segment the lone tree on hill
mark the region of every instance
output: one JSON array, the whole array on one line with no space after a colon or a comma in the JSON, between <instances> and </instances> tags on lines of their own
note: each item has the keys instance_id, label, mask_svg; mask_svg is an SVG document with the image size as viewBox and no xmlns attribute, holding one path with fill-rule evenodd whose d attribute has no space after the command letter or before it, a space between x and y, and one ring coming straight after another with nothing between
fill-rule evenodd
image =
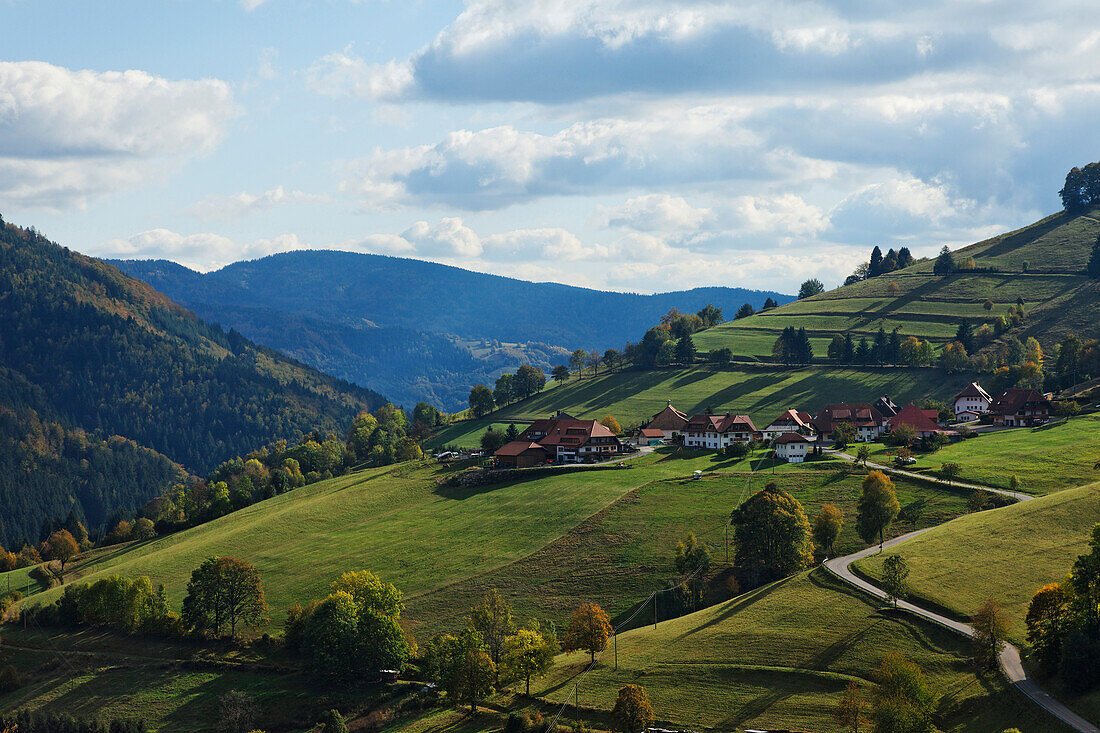
<instances>
[{"instance_id":1,"label":"lone tree on hill","mask_svg":"<svg viewBox=\"0 0 1100 733\"><path fill-rule=\"evenodd\" d=\"M798 296L799 300L804 299L820 294L824 292L824 286L821 281L816 278L812 278L805 281L801 284Z\"/></svg>"},{"instance_id":2,"label":"lone tree on hill","mask_svg":"<svg viewBox=\"0 0 1100 733\"><path fill-rule=\"evenodd\" d=\"M655 714L644 688L638 685L626 685L619 690L616 702L612 711L612 715L621 733L643 733L648 730L655 720Z\"/></svg>"},{"instance_id":3,"label":"lone tree on hill","mask_svg":"<svg viewBox=\"0 0 1100 733\"><path fill-rule=\"evenodd\" d=\"M58 560L63 575L65 564L79 554L79 547L76 540L68 530L63 529L54 532L46 541L43 556L46 560Z\"/></svg>"},{"instance_id":4,"label":"lone tree on hill","mask_svg":"<svg viewBox=\"0 0 1100 733\"><path fill-rule=\"evenodd\" d=\"M961 473L961 466L955 462L945 462L941 464L940 474L950 485L957 479Z\"/></svg>"},{"instance_id":5,"label":"lone tree on hill","mask_svg":"<svg viewBox=\"0 0 1100 733\"><path fill-rule=\"evenodd\" d=\"M561 365L553 367L552 374L553 379L561 384L565 383L569 379L570 373L569 366Z\"/></svg>"},{"instance_id":6,"label":"lone tree on hill","mask_svg":"<svg viewBox=\"0 0 1100 733\"><path fill-rule=\"evenodd\" d=\"M592 603L585 603L575 612L566 630L563 651L585 650L590 654L590 661L593 665L595 661L595 654L604 650L613 631L610 621L606 613L599 605Z\"/></svg>"},{"instance_id":7,"label":"lone tree on hill","mask_svg":"<svg viewBox=\"0 0 1100 733\"><path fill-rule=\"evenodd\" d=\"M1094 244L1087 264L1086 271L1089 276L1094 279L1100 280L1100 235Z\"/></svg>"},{"instance_id":8,"label":"lone tree on hill","mask_svg":"<svg viewBox=\"0 0 1100 733\"><path fill-rule=\"evenodd\" d=\"M1082 168L1075 167L1070 170L1066 177L1064 186L1059 192L1064 207L1067 212L1076 213L1083 211L1100 202L1100 161L1088 164Z\"/></svg>"},{"instance_id":9,"label":"lone tree on hill","mask_svg":"<svg viewBox=\"0 0 1100 733\"><path fill-rule=\"evenodd\" d=\"M827 557L832 553L837 539L843 526L843 514L834 504L828 503L822 505L821 509L813 524L813 536L816 548L821 552L822 556Z\"/></svg>"},{"instance_id":10,"label":"lone tree on hill","mask_svg":"<svg viewBox=\"0 0 1100 733\"><path fill-rule=\"evenodd\" d=\"M883 567L882 586L888 599L896 609L898 600L905 594L905 582L911 571L906 560L901 555L892 555L884 560Z\"/></svg>"},{"instance_id":11,"label":"lone tree on hill","mask_svg":"<svg viewBox=\"0 0 1100 733\"><path fill-rule=\"evenodd\" d=\"M731 513L731 522L735 525L736 563L747 585L756 585L785 577L810 566L813 558L813 546L809 521L800 502L771 482Z\"/></svg>"},{"instance_id":12,"label":"lone tree on hill","mask_svg":"<svg viewBox=\"0 0 1100 733\"><path fill-rule=\"evenodd\" d=\"M934 264L933 270L934 274L941 275L947 275L956 271L957 267L953 256L948 247L944 244Z\"/></svg>"},{"instance_id":13,"label":"lone tree on hill","mask_svg":"<svg viewBox=\"0 0 1100 733\"><path fill-rule=\"evenodd\" d=\"M1008 624L999 602L989 597L978 609L971 618L971 625L974 630L973 643L973 660L979 672L984 673L997 669L1000 654L1004 647L1008 629Z\"/></svg>"},{"instance_id":14,"label":"lone tree on hill","mask_svg":"<svg viewBox=\"0 0 1100 733\"><path fill-rule=\"evenodd\" d=\"M773 298L769 296L765 301L763 305L761 310L766 311L778 307L778 303Z\"/></svg>"},{"instance_id":15,"label":"lone tree on hill","mask_svg":"<svg viewBox=\"0 0 1100 733\"><path fill-rule=\"evenodd\" d=\"M493 392L486 386L480 384L474 386L471 390L469 397L469 406L471 411L474 416L480 418L492 411L494 404Z\"/></svg>"},{"instance_id":16,"label":"lone tree on hill","mask_svg":"<svg viewBox=\"0 0 1100 733\"><path fill-rule=\"evenodd\" d=\"M604 353L602 359L607 371L612 372L616 364L616 363L621 361L621 356L617 350L609 348Z\"/></svg>"},{"instance_id":17,"label":"lone tree on hill","mask_svg":"<svg viewBox=\"0 0 1100 733\"><path fill-rule=\"evenodd\" d=\"M870 544L878 537L881 548L884 543L884 534L900 511L900 507L892 480L880 470L873 470L863 479L861 496L857 506L857 532L864 541Z\"/></svg>"},{"instance_id":18,"label":"lone tree on hill","mask_svg":"<svg viewBox=\"0 0 1100 733\"><path fill-rule=\"evenodd\" d=\"M754 315L755 311L752 305L748 303L744 303L736 312L734 318L736 320L742 319Z\"/></svg>"}]
</instances>

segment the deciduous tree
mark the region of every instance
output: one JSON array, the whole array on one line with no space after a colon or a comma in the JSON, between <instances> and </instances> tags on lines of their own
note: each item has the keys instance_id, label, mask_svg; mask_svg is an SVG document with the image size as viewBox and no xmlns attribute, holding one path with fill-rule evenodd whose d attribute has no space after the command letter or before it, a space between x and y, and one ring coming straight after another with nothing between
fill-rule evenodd
<instances>
[{"instance_id":1,"label":"deciduous tree","mask_svg":"<svg viewBox=\"0 0 1100 733\"><path fill-rule=\"evenodd\" d=\"M247 561L231 557L210 557L192 572L183 604L183 621L187 627L200 631L211 631L217 635L228 624L231 636L236 636L237 625L242 622L256 624L260 622L267 608L259 572Z\"/></svg>"},{"instance_id":2,"label":"deciduous tree","mask_svg":"<svg viewBox=\"0 0 1100 733\"><path fill-rule=\"evenodd\" d=\"M999 602L992 598L987 598L975 612L971 618L971 625L974 631L972 639L972 658L979 672L985 673L995 670L998 666L999 656L1004 647L1009 625Z\"/></svg>"},{"instance_id":3,"label":"deciduous tree","mask_svg":"<svg viewBox=\"0 0 1100 733\"><path fill-rule=\"evenodd\" d=\"M843 526L843 513L833 504L827 503L822 505L819 513L815 519L812 530L815 545L824 557L830 556Z\"/></svg>"},{"instance_id":4,"label":"deciduous tree","mask_svg":"<svg viewBox=\"0 0 1100 733\"><path fill-rule=\"evenodd\" d=\"M798 296L800 300L824 293L824 287L821 281L816 278L812 278L805 281L801 284Z\"/></svg>"},{"instance_id":5,"label":"deciduous tree","mask_svg":"<svg viewBox=\"0 0 1100 733\"><path fill-rule=\"evenodd\" d=\"M1064 589L1056 582L1044 586L1035 594L1030 602L1026 618L1027 639L1033 648L1042 668L1046 673L1051 674L1056 671L1062 655L1062 642L1069 625L1068 598Z\"/></svg>"},{"instance_id":6,"label":"deciduous tree","mask_svg":"<svg viewBox=\"0 0 1100 733\"><path fill-rule=\"evenodd\" d=\"M884 541L884 534L898 514L900 507L892 480L880 470L873 470L865 476L862 482L862 492L857 507L857 532L864 541L870 543L877 537L882 545Z\"/></svg>"},{"instance_id":7,"label":"deciduous tree","mask_svg":"<svg viewBox=\"0 0 1100 733\"><path fill-rule=\"evenodd\" d=\"M526 694L530 696L530 682L532 677L544 674L551 668L557 649L557 643L552 637L544 635L535 629L519 629L516 633L505 640L503 656L505 670L515 679L524 679L526 688Z\"/></svg>"},{"instance_id":8,"label":"deciduous tree","mask_svg":"<svg viewBox=\"0 0 1100 733\"><path fill-rule=\"evenodd\" d=\"M493 392L486 386L478 384L474 386L471 390L469 398L469 407L474 417L480 418L492 411L494 404Z\"/></svg>"},{"instance_id":9,"label":"deciduous tree","mask_svg":"<svg viewBox=\"0 0 1100 733\"><path fill-rule=\"evenodd\" d=\"M79 547L77 542L69 531L63 529L53 532L46 541L43 556L48 560L58 560L63 575L65 564L79 554Z\"/></svg>"},{"instance_id":10,"label":"deciduous tree","mask_svg":"<svg viewBox=\"0 0 1100 733\"><path fill-rule=\"evenodd\" d=\"M487 651L495 666L500 666L506 639L516 631L512 607L503 598L496 589L491 589L472 610L468 619L468 626L479 633Z\"/></svg>"},{"instance_id":11,"label":"deciduous tree","mask_svg":"<svg viewBox=\"0 0 1100 733\"><path fill-rule=\"evenodd\" d=\"M615 704L612 711L612 715L621 733L643 733L648 730L655 720L655 714L645 689L638 685L627 685L620 688Z\"/></svg>"},{"instance_id":12,"label":"deciduous tree","mask_svg":"<svg viewBox=\"0 0 1100 733\"><path fill-rule=\"evenodd\" d=\"M933 729L933 718L937 704L937 698L925 679L923 673L917 665L898 654L888 654L873 676L877 684L872 693L872 716L876 733L926 733Z\"/></svg>"},{"instance_id":13,"label":"deciduous tree","mask_svg":"<svg viewBox=\"0 0 1100 733\"><path fill-rule=\"evenodd\" d=\"M862 686L855 682L849 682L844 693L838 703L834 716L837 725L853 733L860 733L861 728L870 721L867 715L868 703Z\"/></svg>"},{"instance_id":14,"label":"deciduous tree","mask_svg":"<svg viewBox=\"0 0 1100 733\"><path fill-rule=\"evenodd\" d=\"M911 571L907 561L901 555L891 555L883 562L882 581L882 586L888 600L896 608L898 600L905 595L906 580Z\"/></svg>"},{"instance_id":15,"label":"deciduous tree","mask_svg":"<svg viewBox=\"0 0 1100 733\"><path fill-rule=\"evenodd\" d=\"M590 660L593 665L595 661L595 654L604 650L613 631L610 621L605 611L598 605L594 603L583 603L574 614L566 631L562 648L566 651L584 650L590 654Z\"/></svg>"},{"instance_id":16,"label":"deciduous tree","mask_svg":"<svg viewBox=\"0 0 1100 733\"><path fill-rule=\"evenodd\" d=\"M433 644L436 659L433 664L436 670L436 680L446 691L455 704L469 703L471 714L476 713L476 704L492 693L497 673L495 665L485 649L480 633L468 628L458 634L446 635Z\"/></svg>"},{"instance_id":17,"label":"deciduous tree","mask_svg":"<svg viewBox=\"0 0 1100 733\"><path fill-rule=\"evenodd\" d=\"M609 414L604 416L600 421L600 424L607 428L616 435L618 435L622 432L622 428L615 418Z\"/></svg>"},{"instance_id":18,"label":"deciduous tree","mask_svg":"<svg viewBox=\"0 0 1100 733\"><path fill-rule=\"evenodd\" d=\"M773 483L769 483L732 512L731 520L735 527L736 553L736 564L748 585L755 585L784 577L809 566L813 558L813 546L810 525L802 506L792 495L781 490Z\"/></svg>"}]
</instances>

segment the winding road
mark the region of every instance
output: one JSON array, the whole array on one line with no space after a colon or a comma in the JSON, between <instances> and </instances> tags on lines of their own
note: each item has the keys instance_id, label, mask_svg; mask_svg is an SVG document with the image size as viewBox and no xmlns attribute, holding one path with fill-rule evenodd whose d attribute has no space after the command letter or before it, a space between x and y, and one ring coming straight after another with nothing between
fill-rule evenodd
<instances>
[{"instance_id":1,"label":"winding road","mask_svg":"<svg viewBox=\"0 0 1100 733\"><path fill-rule=\"evenodd\" d=\"M1063 722L1081 733L1100 733L1100 728L1074 712L1040 688L1023 667L1019 650L1015 646L1006 643L999 659L1001 667L1009 682L1029 698ZM880 547L873 546L856 553L825 561L824 566L827 571L848 584L879 599L887 599L884 591L854 574L849 567L855 562L878 552ZM970 626L903 600L897 600L897 607L915 615L971 638L975 633ZM951 486L983 490L1025 501L1034 498L1029 495L991 487L955 482ZM866 466L905 476L937 481L936 478L884 466L869 461ZM894 547L929 530L923 529L900 536L884 543L883 549ZM835 451L828 452L854 462L854 457Z\"/></svg>"}]
</instances>

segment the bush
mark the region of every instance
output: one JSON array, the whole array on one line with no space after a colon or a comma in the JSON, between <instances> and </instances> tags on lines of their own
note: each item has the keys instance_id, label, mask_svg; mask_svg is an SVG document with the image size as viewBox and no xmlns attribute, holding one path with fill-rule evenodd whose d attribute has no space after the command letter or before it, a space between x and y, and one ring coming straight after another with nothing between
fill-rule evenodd
<instances>
[{"instance_id":1,"label":"bush","mask_svg":"<svg viewBox=\"0 0 1100 733\"><path fill-rule=\"evenodd\" d=\"M926 452L935 452L948 443L949 439L942 433L935 433L921 437L921 449Z\"/></svg>"},{"instance_id":2,"label":"bush","mask_svg":"<svg viewBox=\"0 0 1100 733\"><path fill-rule=\"evenodd\" d=\"M14 665L8 664L0 670L0 694L15 691L23 685L19 674Z\"/></svg>"},{"instance_id":3,"label":"bush","mask_svg":"<svg viewBox=\"0 0 1100 733\"><path fill-rule=\"evenodd\" d=\"M1079 403L1073 400L1055 402L1053 406L1053 412L1056 416L1065 417L1070 417L1079 415L1081 411Z\"/></svg>"},{"instance_id":4,"label":"bush","mask_svg":"<svg viewBox=\"0 0 1100 733\"><path fill-rule=\"evenodd\" d=\"M748 445L741 443L735 442L726 447L723 451L724 455L733 458L742 458L750 454L750 449Z\"/></svg>"}]
</instances>

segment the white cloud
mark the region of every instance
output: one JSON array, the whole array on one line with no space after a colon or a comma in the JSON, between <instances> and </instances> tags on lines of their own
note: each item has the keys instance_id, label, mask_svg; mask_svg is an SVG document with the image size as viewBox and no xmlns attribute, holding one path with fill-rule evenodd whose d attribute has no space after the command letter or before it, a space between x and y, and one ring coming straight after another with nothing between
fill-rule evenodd
<instances>
[{"instance_id":1,"label":"white cloud","mask_svg":"<svg viewBox=\"0 0 1100 733\"><path fill-rule=\"evenodd\" d=\"M607 118L576 123L552 135L523 131L507 125L475 131L461 130L449 133L438 144L374 151L370 156L350 163L340 189L370 207L383 207L397 203L441 203L472 210L492 209L544 196L581 194L594 190L609 190L713 181L754 180L824 180L834 175L838 166L827 161L811 160L783 148L764 146L760 137L740 124L747 112L738 106L697 106L684 109L673 106L639 119ZM684 215L668 211L675 203L665 202L668 215Z\"/></svg>"},{"instance_id":2,"label":"white cloud","mask_svg":"<svg viewBox=\"0 0 1100 733\"><path fill-rule=\"evenodd\" d=\"M841 241L868 244L888 240L902 241L953 238L988 218L988 212L978 212L976 202L953 195L949 187L940 181L927 182L913 177L894 178L863 187L847 196L835 206L830 215L832 228L827 237Z\"/></svg>"},{"instance_id":3,"label":"white cloud","mask_svg":"<svg viewBox=\"0 0 1100 733\"><path fill-rule=\"evenodd\" d=\"M448 257L471 258L479 256L482 252L482 245L479 237L473 230L465 226L461 218L453 217L446 217L433 227L425 221L418 221L399 235L413 246L418 254L428 257Z\"/></svg>"},{"instance_id":4,"label":"white cloud","mask_svg":"<svg viewBox=\"0 0 1100 733\"><path fill-rule=\"evenodd\" d=\"M644 232L660 231L666 232L697 229L702 224L713 219L714 215L710 209L691 206L684 198L667 194L647 194L629 199L621 205L614 207L601 206L597 208L596 221L602 226L624 227Z\"/></svg>"},{"instance_id":5,"label":"white cloud","mask_svg":"<svg viewBox=\"0 0 1100 733\"><path fill-rule=\"evenodd\" d=\"M818 207L809 204L800 197L794 194L788 193L770 197L752 196L742 196L734 199L730 207L733 220L741 230L751 232L769 232L777 234L808 237L816 235L828 227L829 219Z\"/></svg>"},{"instance_id":6,"label":"white cloud","mask_svg":"<svg viewBox=\"0 0 1100 733\"><path fill-rule=\"evenodd\" d=\"M239 260L256 258L279 252L297 250L306 248L295 234L285 234L269 239L258 239L250 242L239 243L220 235L212 233L180 234L167 229L159 228L138 233L127 238L119 238L108 240L94 249L96 256L121 259L168 259L200 271L208 271Z\"/></svg>"},{"instance_id":7,"label":"white cloud","mask_svg":"<svg viewBox=\"0 0 1100 733\"><path fill-rule=\"evenodd\" d=\"M60 209L85 205L89 198L166 174L179 160L213 150L223 137L227 123L236 111L228 84L218 80L171 81L140 71L110 72L74 71L42 62L0 62L0 202Z\"/></svg>"},{"instance_id":8,"label":"white cloud","mask_svg":"<svg viewBox=\"0 0 1100 733\"><path fill-rule=\"evenodd\" d=\"M341 51L332 53L318 59L306 71L307 86L315 92L333 97L350 96L359 96L377 99L398 99L412 82L412 67L406 62L391 61L383 64L369 64L360 57L349 46Z\"/></svg>"},{"instance_id":9,"label":"white cloud","mask_svg":"<svg viewBox=\"0 0 1100 733\"><path fill-rule=\"evenodd\" d=\"M280 206L304 203L330 203L330 198L323 194L312 194L294 190L286 191L281 185L258 195L244 192L226 196L212 194L188 208L189 213L203 220L229 220L261 212Z\"/></svg>"}]
</instances>

